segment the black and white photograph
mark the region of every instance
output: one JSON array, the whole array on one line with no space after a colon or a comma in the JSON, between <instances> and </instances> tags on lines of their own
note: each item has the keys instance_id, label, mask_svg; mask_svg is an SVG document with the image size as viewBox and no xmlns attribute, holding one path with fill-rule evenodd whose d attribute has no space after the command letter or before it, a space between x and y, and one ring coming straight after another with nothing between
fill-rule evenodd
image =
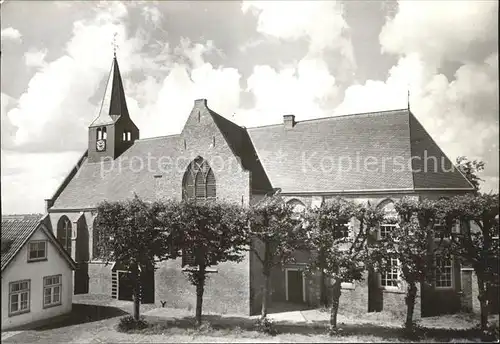
<instances>
[{"instance_id":1,"label":"black and white photograph","mask_svg":"<svg viewBox=\"0 0 500 344\"><path fill-rule=\"evenodd\" d=\"M499 154L499 111L498 0L207 0L83 1L1 0L1 25L1 340L5 343L275 343L496 342L500 341Z\"/></svg>"}]
</instances>

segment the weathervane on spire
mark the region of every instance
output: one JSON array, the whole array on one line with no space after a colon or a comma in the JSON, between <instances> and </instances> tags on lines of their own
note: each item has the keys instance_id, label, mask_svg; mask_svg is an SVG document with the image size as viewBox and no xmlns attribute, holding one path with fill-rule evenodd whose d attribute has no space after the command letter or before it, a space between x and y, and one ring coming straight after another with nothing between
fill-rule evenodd
<instances>
[{"instance_id":1,"label":"weathervane on spire","mask_svg":"<svg viewBox=\"0 0 500 344\"><path fill-rule=\"evenodd\" d=\"M118 45L116 41L117 32L115 32L113 36L112 47L113 45L113 54L116 59L116 50L117 52Z\"/></svg>"}]
</instances>

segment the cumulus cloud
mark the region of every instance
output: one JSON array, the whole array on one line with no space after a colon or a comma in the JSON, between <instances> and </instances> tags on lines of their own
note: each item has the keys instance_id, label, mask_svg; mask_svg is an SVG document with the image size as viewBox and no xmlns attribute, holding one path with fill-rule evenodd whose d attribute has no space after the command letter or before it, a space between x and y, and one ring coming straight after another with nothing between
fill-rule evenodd
<instances>
[{"instance_id":1,"label":"cumulus cloud","mask_svg":"<svg viewBox=\"0 0 500 344\"><path fill-rule=\"evenodd\" d=\"M286 66L279 71L267 65L255 66L252 74L247 81L247 91L253 93L255 100L255 106L250 110L242 110L238 112L236 119L238 123L247 126L253 126L281 122L283 114L296 114L298 119L304 119L324 116L323 108L327 102L336 96L337 88L335 84L335 78L331 75L325 62L321 59L304 58L295 66Z\"/></svg>"},{"instance_id":2,"label":"cumulus cloud","mask_svg":"<svg viewBox=\"0 0 500 344\"><path fill-rule=\"evenodd\" d=\"M43 64L45 52L28 52L25 56L26 64L44 66L32 77L25 92L20 96L16 107L10 109L7 115L12 124L18 128L13 141L19 150L52 150L85 149L86 131L89 122L96 114L96 105L88 100L93 96L109 67L112 52L110 42L114 32L118 32L122 54L130 55L137 50L138 44L137 40L127 39L125 26L117 21L126 15L126 10L121 3L113 2L107 7L101 6L93 19L74 22L72 37L66 46L66 54L49 63ZM130 69L130 61L126 59L123 68L125 72Z\"/></svg>"},{"instance_id":3,"label":"cumulus cloud","mask_svg":"<svg viewBox=\"0 0 500 344\"><path fill-rule=\"evenodd\" d=\"M349 28L343 16L341 3L334 1L243 1L242 6L242 12L252 11L258 15L258 23L257 30L262 33L276 37L285 40L295 40L303 38L307 39L309 43L310 54L316 54L322 52L326 49L331 49L340 50L345 58L346 58L354 65L354 58L352 46L350 39L346 34Z\"/></svg>"},{"instance_id":4,"label":"cumulus cloud","mask_svg":"<svg viewBox=\"0 0 500 344\"><path fill-rule=\"evenodd\" d=\"M1 39L4 40L8 40L19 43L22 39L22 34L16 29L12 27L9 27L2 30L1 31Z\"/></svg>"},{"instance_id":5,"label":"cumulus cloud","mask_svg":"<svg viewBox=\"0 0 500 344\"><path fill-rule=\"evenodd\" d=\"M458 155L465 155L472 159L480 159L486 161L486 169L483 175L486 180L485 189L498 189L498 93L498 52L494 51L483 61L472 61L469 49L477 41L489 41L497 31L490 31L497 23L494 15L499 2L485 1L464 2L466 1L424 2L400 1L398 10L393 18L389 18L380 35L382 50L399 56L397 64L391 68L386 80L369 80L361 85L353 85L346 90L344 100L336 110L338 114L381 110L407 107L407 91L411 90L410 101L412 111L430 134L453 161ZM448 61L463 62L454 75L454 79L449 80L444 74L440 73L440 67Z\"/></svg>"},{"instance_id":6,"label":"cumulus cloud","mask_svg":"<svg viewBox=\"0 0 500 344\"><path fill-rule=\"evenodd\" d=\"M129 108L140 114L136 121L141 130L141 137L149 137L177 133L181 131L193 105L193 99L204 98L209 100L208 106L225 117L232 114L239 105L240 88L240 80L241 76L237 69L220 66L216 68L210 63L205 61L205 55L218 50L210 40L203 44L191 42L188 38L182 38L180 44L172 50L178 56L172 59L178 61L173 63L170 70L165 78L158 80L152 77L147 78L130 91Z\"/></svg>"},{"instance_id":7,"label":"cumulus cloud","mask_svg":"<svg viewBox=\"0 0 500 344\"><path fill-rule=\"evenodd\" d=\"M474 43L491 40L496 41L498 24L496 19L498 11L498 1L399 1L397 14L391 19L387 21L380 34L380 41L383 51L395 54L407 54L418 51L429 62L439 63L444 60L466 62Z\"/></svg>"},{"instance_id":8,"label":"cumulus cloud","mask_svg":"<svg viewBox=\"0 0 500 344\"><path fill-rule=\"evenodd\" d=\"M45 58L47 54L47 49L39 50L35 49L31 49L24 54L24 58L26 66L31 67L41 67L45 66Z\"/></svg>"},{"instance_id":9,"label":"cumulus cloud","mask_svg":"<svg viewBox=\"0 0 500 344\"><path fill-rule=\"evenodd\" d=\"M336 65L346 69L353 69L355 65L352 43L349 36L349 28L343 16L343 8L339 2L331 1L243 1L242 6L243 13L250 12L257 16L257 31L265 35L275 37L285 42L305 40L309 43L302 59L295 63L277 68L267 65L254 66L252 75L247 78L247 90L255 100L255 107L250 110L241 109L236 116L239 124L250 126L280 122L284 114L294 114L300 119L324 116L335 101L338 90L335 77L329 69L326 58L338 57ZM247 43L239 48L243 50L251 49L251 44Z\"/></svg>"}]
</instances>

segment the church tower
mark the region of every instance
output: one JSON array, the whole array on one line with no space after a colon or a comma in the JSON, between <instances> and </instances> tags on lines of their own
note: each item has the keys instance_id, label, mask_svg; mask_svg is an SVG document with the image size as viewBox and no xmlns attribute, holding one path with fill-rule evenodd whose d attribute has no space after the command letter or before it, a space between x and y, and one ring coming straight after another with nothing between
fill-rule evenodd
<instances>
[{"instance_id":1,"label":"church tower","mask_svg":"<svg viewBox=\"0 0 500 344\"><path fill-rule=\"evenodd\" d=\"M133 144L135 140L139 139L139 130L130 118L127 107L125 94L117 60L116 54L113 59L111 68L107 82L104 96L98 116L89 126L89 131L88 162L98 162L104 159L109 160L113 160L118 157Z\"/></svg>"}]
</instances>

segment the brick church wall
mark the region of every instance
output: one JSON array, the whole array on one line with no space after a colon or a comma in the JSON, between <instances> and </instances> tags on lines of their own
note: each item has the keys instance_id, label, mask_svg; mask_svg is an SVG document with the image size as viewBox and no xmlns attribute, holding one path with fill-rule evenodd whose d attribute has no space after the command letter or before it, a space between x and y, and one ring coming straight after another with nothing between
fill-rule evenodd
<instances>
[{"instance_id":1,"label":"brick church wall","mask_svg":"<svg viewBox=\"0 0 500 344\"><path fill-rule=\"evenodd\" d=\"M209 274L206 282L203 299L203 312L214 312L222 314L243 314L248 315L250 312L249 307L250 291L249 254L246 254L244 261L240 263L225 262L209 269L217 271ZM186 273L182 271L181 264L181 258L174 260L170 260L163 262L157 264L157 269L155 275L155 303L159 305L161 302L165 302L165 307L169 307L180 308L194 311L196 306L196 292L195 288L189 281Z\"/></svg>"}]
</instances>

